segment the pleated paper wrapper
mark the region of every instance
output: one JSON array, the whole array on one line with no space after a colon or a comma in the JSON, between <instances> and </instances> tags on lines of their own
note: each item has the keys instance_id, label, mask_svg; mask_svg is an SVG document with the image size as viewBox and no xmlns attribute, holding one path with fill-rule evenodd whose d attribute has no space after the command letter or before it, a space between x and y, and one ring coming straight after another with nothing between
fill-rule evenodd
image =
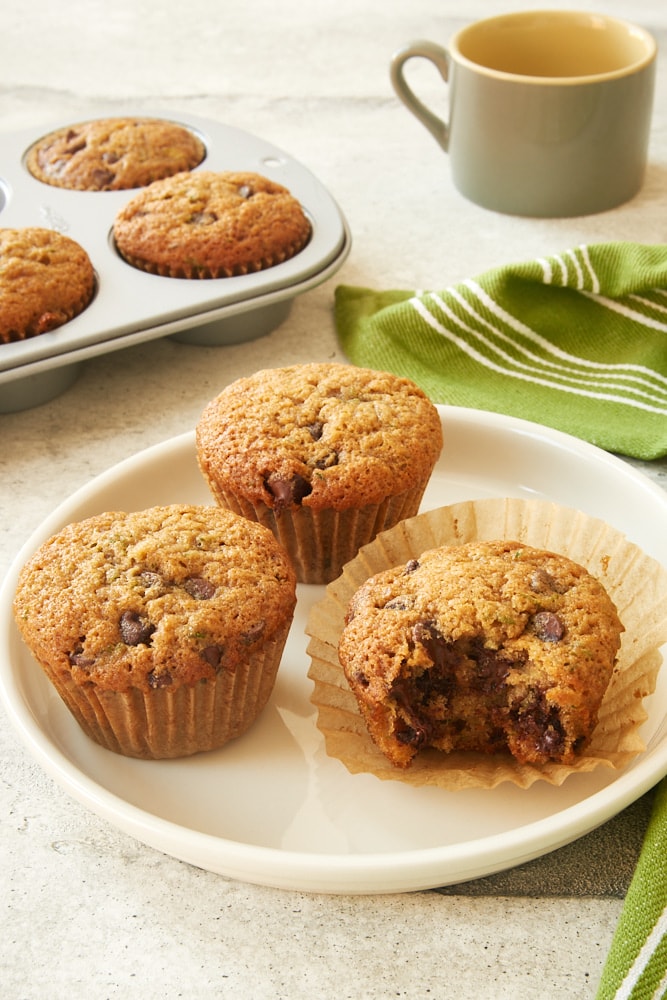
<instances>
[{"instance_id":1,"label":"pleated paper wrapper","mask_svg":"<svg viewBox=\"0 0 667 1000\"><path fill-rule=\"evenodd\" d=\"M324 737L328 755L339 759L351 773L371 773L382 779L397 780L416 786L431 785L451 790L475 787L492 788L506 780L525 788L540 780L559 786L571 773L589 772L599 767L621 769L646 749L639 731L648 716L642 701L654 691L663 656L662 645L667 642L667 571L620 532L601 520L548 501L507 498L494 498L457 503L415 516L382 533L345 566L342 574L327 587L325 597L312 609L307 626L311 663L308 674L314 685L311 699L317 710L317 724ZM361 584L373 574L404 563L435 547L498 539L511 540L564 555L583 566L603 584L614 603L625 629L615 669L600 709L598 723L590 741L574 764L523 765L507 754L420 752L407 770L394 767L372 742L339 661L337 649L349 600Z\"/></svg>"}]
</instances>

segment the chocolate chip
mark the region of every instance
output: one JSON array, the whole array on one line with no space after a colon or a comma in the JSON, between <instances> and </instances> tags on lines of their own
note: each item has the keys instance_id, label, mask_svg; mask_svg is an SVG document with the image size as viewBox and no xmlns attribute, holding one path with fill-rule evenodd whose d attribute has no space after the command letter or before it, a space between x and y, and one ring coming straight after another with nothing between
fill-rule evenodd
<instances>
[{"instance_id":1,"label":"chocolate chip","mask_svg":"<svg viewBox=\"0 0 667 1000\"><path fill-rule=\"evenodd\" d=\"M416 559L410 559L406 564L404 570L404 574L409 574L415 571L419 566L419 561Z\"/></svg>"},{"instance_id":2,"label":"chocolate chip","mask_svg":"<svg viewBox=\"0 0 667 1000\"><path fill-rule=\"evenodd\" d=\"M125 611L121 616L119 622L119 628L122 641L130 646L136 646L140 644L146 644L155 630L155 627L151 624L149 620L133 611Z\"/></svg>"},{"instance_id":3,"label":"chocolate chip","mask_svg":"<svg viewBox=\"0 0 667 1000\"><path fill-rule=\"evenodd\" d=\"M557 580L543 568L536 568L531 576L529 585L531 590L536 593L545 593L549 592L564 593L568 588L562 584Z\"/></svg>"},{"instance_id":4,"label":"chocolate chip","mask_svg":"<svg viewBox=\"0 0 667 1000\"><path fill-rule=\"evenodd\" d=\"M153 672L148 674L147 679L149 686L153 689L161 689L170 686L173 682L171 674L167 671L163 671L159 673Z\"/></svg>"},{"instance_id":5,"label":"chocolate chip","mask_svg":"<svg viewBox=\"0 0 667 1000\"><path fill-rule=\"evenodd\" d=\"M216 592L216 588L214 584L208 580L202 577L190 577L183 582L183 588L190 596L197 600L207 600L212 598Z\"/></svg>"},{"instance_id":6,"label":"chocolate chip","mask_svg":"<svg viewBox=\"0 0 667 1000\"><path fill-rule=\"evenodd\" d=\"M199 225L210 225L217 221L218 216L213 212L208 212L200 211L192 214L187 221L192 224Z\"/></svg>"},{"instance_id":7,"label":"chocolate chip","mask_svg":"<svg viewBox=\"0 0 667 1000\"><path fill-rule=\"evenodd\" d=\"M72 652L68 654L68 658L70 665L85 669L93 665L94 661L91 657L86 657L83 653L83 646L79 645Z\"/></svg>"},{"instance_id":8,"label":"chocolate chip","mask_svg":"<svg viewBox=\"0 0 667 1000\"><path fill-rule=\"evenodd\" d=\"M200 651L200 655L209 665L215 669L217 669L220 665L223 653L223 648L217 645L211 645L204 648Z\"/></svg>"},{"instance_id":9,"label":"chocolate chip","mask_svg":"<svg viewBox=\"0 0 667 1000\"><path fill-rule=\"evenodd\" d=\"M353 675L355 682L359 684L362 688L368 688L370 682L366 674L362 671L358 670Z\"/></svg>"},{"instance_id":10,"label":"chocolate chip","mask_svg":"<svg viewBox=\"0 0 667 1000\"><path fill-rule=\"evenodd\" d=\"M277 509L300 505L301 501L312 492L312 485L303 477L297 473L288 479L280 476L270 477L266 482L267 488L274 498Z\"/></svg>"},{"instance_id":11,"label":"chocolate chip","mask_svg":"<svg viewBox=\"0 0 667 1000\"><path fill-rule=\"evenodd\" d=\"M387 602L384 606L384 610L397 610L402 611L407 609L410 605L409 599L405 596L396 596Z\"/></svg>"},{"instance_id":12,"label":"chocolate chip","mask_svg":"<svg viewBox=\"0 0 667 1000\"><path fill-rule=\"evenodd\" d=\"M263 620L256 623L243 633L241 637L244 644L246 645L250 645L257 641L262 635L267 624Z\"/></svg>"},{"instance_id":13,"label":"chocolate chip","mask_svg":"<svg viewBox=\"0 0 667 1000\"><path fill-rule=\"evenodd\" d=\"M67 140L68 144L67 149L67 153L71 156L86 149L87 145L86 141L83 138L76 142L72 145L73 140L78 139L79 132L72 132L67 134Z\"/></svg>"},{"instance_id":14,"label":"chocolate chip","mask_svg":"<svg viewBox=\"0 0 667 1000\"><path fill-rule=\"evenodd\" d=\"M249 185L245 184L238 187L237 192L241 198L246 199L252 196L253 192L252 188Z\"/></svg>"},{"instance_id":15,"label":"chocolate chip","mask_svg":"<svg viewBox=\"0 0 667 1000\"><path fill-rule=\"evenodd\" d=\"M451 646L439 631L435 622L426 620L415 623L412 630L412 637L414 642L420 644L425 650L436 669L441 669L448 661L447 653Z\"/></svg>"},{"instance_id":16,"label":"chocolate chip","mask_svg":"<svg viewBox=\"0 0 667 1000\"><path fill-rule=\"evenodd\" d=\"M317 460L314 465L314 468L321 470L333 467L338 464L339 460L338 454L335 452L330 452L325 456Z\"/></svg>"},{"instance_id":17,"label":"chocolate chip","mask_svg":"<svg viewBox=\"0 0 667 1000\"><path fill-rule=\"evenodd\" d=\"M413 747L418 750L426 741L426 735L424 730L420 728L416 729L410 726L406 726L403 728L397 728L394 735L399 743Z\"/></svg>"},{"instance_id":18,"label":"chocolate chip","mask_svg":"<svg viewBox=\"0 0 667 1000\"><path fill-rule=\"evenodd\" d=\"M314 441L318 441L322 436L324 424L320 421L316 421L306 427L311 436Z\"/></svg>"},{"instance_id":19,"label":"chocolate chip","mask_svg":"<svg viewBox=\"0 0 667 1000\"><path fill-rule=\"evenodd\" d=\"M101 190L109 186L114 181L115 177L114 173L108 170L101 168L95 168L92 172L92 178L93 184L96 189Z\"/></svg>"},{"instance_id":20,"label":"chocolate chip","mask_svg":"<svg viewBox=\"0 0 667 1000\"><path fill-rule=\"evenodd\" d=\"M557 642L561 640L565 633L565 627L559 617L554 613L546 611L542 611L535 614L532 618L532 627L537 637L546 642Z\"/></svg>"}]
</instances>

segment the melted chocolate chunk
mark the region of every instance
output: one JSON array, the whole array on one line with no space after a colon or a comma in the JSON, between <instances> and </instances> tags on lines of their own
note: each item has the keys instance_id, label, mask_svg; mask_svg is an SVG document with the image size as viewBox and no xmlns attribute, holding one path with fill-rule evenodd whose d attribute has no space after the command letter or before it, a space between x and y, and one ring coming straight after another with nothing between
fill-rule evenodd
<instances>
[{"instance_id":1,"label":"melted chocolate chunk","mask_svg":"<svg viewBox=\"0 0 667 1000\"><path fill-rule=\"evenodd\" d=\"M565 627L562 621L555 613L543 611L533 615L531 622L532 628L538 638L546 642L558 642L564 637L565 631Z\"/></svg>"},{"instance_id":2,"label":"melted chocolate chunk","mask_svg":"<svg viewBox=\"0 0 667 1000\"><path fill-rule=\"evenodd\" d=\"M197 600L207 600L212 598L216 592L216 588L214 584L202 577L190 577L184 581L182 585L184 590L192 597Z\"/></svg>"},{"instance_id":3,"label":"melted chocolate chunk","mask_svg":"<svg viewBox=\"0 0 667 1000\"><path fill-rule=\"evenodd\" d=\"M548 705L544 692L535 692L529 704L524 703L511 711L515 730L519 738L532 745L540 753L557 760L563 753L565 746L565 739L564 732L557 707Z\"/></svg>"},{"instance_id":4,"label":"melted chocolate chunk","mask_svg":"<svg viewBox=\"0 0 667 1000\"><path fill-rule=\"evenodd\" d=\"M412 633L413 643L422 645L436 670L441 670L451 664L452 658L452 643L447 641L439 631L435 622L431 621L419 621L413 626Z\"/></svg>"},{"instance_id":5,"label":"melted chocolate chunk","mask_svg":"<svg viewBox=\"0 0 667 1000\"><path fill-rule=\"evenodd\" d=\"M397 719L394 732L397 740L416 749L432 744L437 737L441 725L437 718L430 718L429 713L433 704L450 698L455 686L454 667L460 656L454 644L445 639L433 621L419 621L412 626L411 642L424 648L433 665L416 676L400 678L392 685L391 694L400 710L400 715Z\"/></svg>"},{"instance_id":6,"label":"melted chocolate chunk","mask_svg":"<svg viewBox=\"0 0 667 1000\"><path fill-rule=\"evenodd\" d=\"M119 628L122 641L127 645L132 646L136 646L142 644L147 644L155 629L148 619L133 611L125 611L121 616L119 622Z\"/></svg>"},{"instance_id":7,"label":"melted chocolate chunk","mask_svg":"<svg viewBox=\"0 0 667 1000\"><path fill-rule=\"evenodd\" d=\"M476 669L470 681L471 688L487 695L500 692L504 688L504 683L510 668L510 662L505 660L494 650L480 646L474 652L473 657L476 663Z\"/></svg>"}]
</instances>

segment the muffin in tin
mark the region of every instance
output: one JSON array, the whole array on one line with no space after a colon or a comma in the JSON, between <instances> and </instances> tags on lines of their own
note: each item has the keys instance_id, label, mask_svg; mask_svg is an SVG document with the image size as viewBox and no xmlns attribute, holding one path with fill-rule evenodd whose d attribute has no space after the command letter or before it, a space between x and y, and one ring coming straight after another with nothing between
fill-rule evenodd
<instances>
[{"instance_id":1,"label":"muffin in tin","mask_svg":"<svg viewBox=\"0 0 667 1000\"><path fill-rule=\"evenodd\" d=\"M38 227L0 229L0 344L29 339L56 329L83 312L93 299L95 288L95 272L88 254L78 242L54 230Z\"/></svg>"},{"instance_id":2,"label":"muffin in tin","mask_svg":"<svg viewBox=\"0 0 667 1000\"><path fill-rule=\"evenodd\" d=\"M292 258L306 246L311 236L311 224L300 203L285 187L259 174L247 172L197 170L191 173L185 172L152 184L137 194L116 215L113 232L116 247L121 256L134 267L153 274L175 278L197 279L226 278L265 270Z\"/></svg>"},{"instance_id":3,"label":"muffin in tin","mask_svg":"<svg viewBox=\"0 0 667 1000\"><path fill-rule=\"evenodd\" d=\"M114 191L143 187L155 181L198 166L206 156L205 144L193 131L175 122L160 119L137 117L112 117L93 120L60 128L44 136L31 146L26 155L26 168L36 179L48 185L80 191Z\"/></svg>"}]
</instances>

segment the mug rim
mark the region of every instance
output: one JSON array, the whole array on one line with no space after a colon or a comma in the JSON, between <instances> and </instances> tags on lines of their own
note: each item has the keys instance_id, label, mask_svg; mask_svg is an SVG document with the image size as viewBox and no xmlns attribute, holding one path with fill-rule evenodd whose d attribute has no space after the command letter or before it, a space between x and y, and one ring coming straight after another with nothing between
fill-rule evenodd
<instances>
[{"instance_id":1,"label":"mug rim","mask_svg":"<svg viewBox=\"0 0 667 1000\"><path fill-rule=\"evenodd\" d=\"M476 20L460 28L453 36L447 46L450 58L455 62L487 77L525 84L559 86L588 85L623 78L641 71L655 61L657 53L657 41L649 31L636 23L610 15L588 11L579 11L568 9L536 9L506 13ZM460 51L460 40L472 33L481 26L489 26L494 23L527 21L538 16L563 21L574 18L579 21L600 21L620 27L630 34L641 39L646 51L642 57L617 69L598 73L558 76L546 76L517 73L496 69L473 60Z\"/></svg>"}]
</instances>

